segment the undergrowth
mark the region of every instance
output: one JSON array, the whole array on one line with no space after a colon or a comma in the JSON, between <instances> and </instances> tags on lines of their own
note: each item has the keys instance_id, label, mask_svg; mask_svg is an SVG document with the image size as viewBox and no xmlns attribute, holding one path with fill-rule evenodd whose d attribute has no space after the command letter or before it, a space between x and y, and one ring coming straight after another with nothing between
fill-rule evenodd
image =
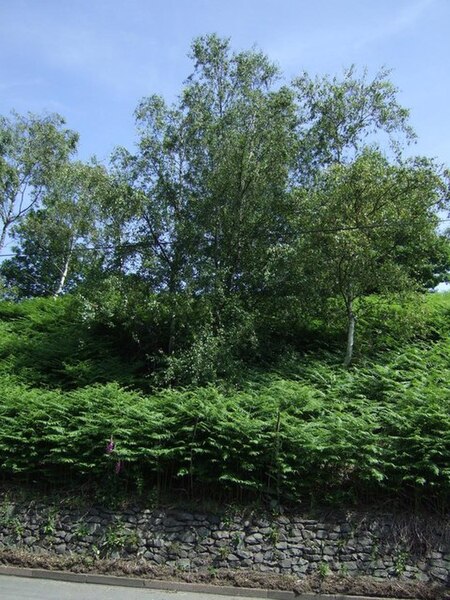
<instances>
[{"instance_id":1,"label":"undergrowth","mask_svg":"<svg viewBox=\"0 0 450 600\"><path fill-rule=\"evenodd\" d=\"M425 328L404 344L388 342L391 347L356 362L350 370L342 369L339 355L324 350L306 353L288 352L269 369L248 370L246 378L237 385L225 381L189 388L168 388L146 393L119 380L73 387L37 386L39 372L55 378L61 363L56 359L47 367L39 355L28 379L28 370L12 351L14 330L27 327L19 309L8 308L9 318L3 311L3 357L0 381L0 464L3 481L40 481L57 487L65 484L96 485L106 497L123 492L155 493L157 497L169 491L185 498L267 499L276 504L284 502L341 505L393 501L417 508L425 506L439 512L447 511L450 488L450 336L448 322L448 298L432 297L428 308L435 330ZM34 336L50 335L45 319L33 321Z\"/></svg>"}]
</instances>

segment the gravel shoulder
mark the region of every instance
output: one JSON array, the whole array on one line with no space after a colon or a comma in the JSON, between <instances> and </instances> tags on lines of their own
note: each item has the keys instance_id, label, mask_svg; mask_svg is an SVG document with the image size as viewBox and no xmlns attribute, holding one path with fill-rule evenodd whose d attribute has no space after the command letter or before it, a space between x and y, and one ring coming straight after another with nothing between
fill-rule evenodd
<instances>
[{"instance_id":1,"label":"gravel shoulder","mask_svg":"<svg viewBox=\"0 0 450 600\"><path fill-rule=\"evenodd\" d=\"M440 586L426 583L395 580L381 581L366 577L328 575L323 578L317 575L298 579L292 576L246 570L219 569L214 571L192 572L175 571L163 566L158 567L150 565L144 561L119 560L74 556L59 556L52 554L35 554L19 550L2 550L0 554L0 573L14 575L14 569L21 568L29 571L28 576L33 578L38 577L58 578L57 572L64 572L66 580L72 575L74 580L83 581L92 580L97 576L103 576L103 583L108 584L108 578L116 584L122 585L116 578L126 578L133 587L163 588L175 590L190 588L201 594L201 586L212 594L216 588L229 595L248 596L286 600L291 597L325 595L356 596L370 598L393 598L413 600L450 600L450 590ZM32 570L40 572L33 575Z\"/></svg>"}]
</instances>

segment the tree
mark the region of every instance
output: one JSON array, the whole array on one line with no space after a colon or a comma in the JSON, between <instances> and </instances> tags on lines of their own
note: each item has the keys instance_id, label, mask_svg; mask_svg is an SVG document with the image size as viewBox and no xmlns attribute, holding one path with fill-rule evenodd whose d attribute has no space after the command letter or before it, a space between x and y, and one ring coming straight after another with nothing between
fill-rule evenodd
<instances>
[{"instance_id":1,"label":"tree","mask_svg":"<svg viewBox=\"0 0 450 600\"><path fill-rule=\"evenodd\" d=\"M264 285L263 273L268 259L268 251L285 233L285 212L288 208L288 180L295 156L295 105L292 91L286 86L277 87L279 76L278 70L264 54L255 51L236 53L232 52L228 40L221 40L214 35L196 39L193 45L194 71L183 94L183 104L186 111L192 144L191 161L195 178L195 215L201 232L197 271L203 275L200 287L218 295L243 294L260 291Z\"/></svg>"},{"instance_id":2,"label":"tree","mask_svg":"<svg viewBox=\"0 0 450 600\"><path fill-rule=\"evenodd\" d=\"M136 111L139 138L137 151L133 154L121 148L116 155L116 171L133 192L125 201L125 212L132 207L127 217L130 244L140 255L142 263L159 275L154 285L173 292L185 288L204 292L242 290L247 288L260 272L261 257L270 239L279 236L290 162L293 158L295 111L292 94L288 88L272 89L278 77L277 70L261 52L233 53L228 42L213 35L196 39L191 47L195 67L177 105L170 107L158 95L143 99Z\"/></svg>"},{"instance_id":3,"label":"tree","mask_svg":"<svg viewBox=\"0 0 450 600\"><path fill-rule=\"evenodd\" d=\"M128 193L119 199L113 214L123 214L122 226L116 228L125 238L119 244L126 247L153 290L166 293L176 302L180 294L186 297L208 297L213 308L212 327L217 335L221 327L221 314L230 297L236 306L240 297L262 290L263 274L269 246L284 233L283 209L287 198L286 187L295 139L295 107L291 91L285 87L274 89L278 71L263 54L258 52L232 53L229 42L213 35L196 39L191 48L195 66L177 103L169 107L158 95L143 99L136 111L139 139L135 153L121 149L116 153L115 170L119 182L128 186ZM174 310L170 325L169 353L173 350L176 330Z\"/></svg>"},{"instance_id":4,"label":"tree","mask_svg":"<svg viewBox=\"0 0 450 600\"><path fill-rule=\"evenodd\" d=\"M1 273L6 281L7 287L21 297L53 295L58 296L81 280L101 258L102 254L99 249L93 250L92 245L99 241L100 204L107 181L105 170L99 166L73 162L60 167L49 183L40 208L35 210L31 209L13 230L13 235L18 244L14 249L15 256L1 265Z\"/></svg>"},{"instance_id":5,"label":"tree","mask_svg":"<svg viewBox=\"0 0 450 600\"><path fill-rule=\"evenodd\" d=\"M135 258L142 277L147 278L154 290L177 292L190 280L188 247L191 237L191 217L189 206L191 193L187 180L187 167L184 117L177 107L168 107L160 96L151 96L140 103L135 114L140 137L137 152L133 154L121 147L117 150L114 158L115 176L123 191L108 208L111 227L119 234L118 246L125 247L124 254Z\"/></svg>"},{"instance_id":6,"label":"tree","mask_svg":"<svg viewBox=\"0 0 450 600\"><path fill-rule=\"evenodd\" d=\"M58 169L75 150L78 138L77 134L63 127L65 122L59 115L37 116L30 113L25 117L13 112L10 118L0 117L0 250L3 249L9 229L20 221L32 208L37 206Z\"/></svg>"},{"instance_id":7,"label":"tree","mask_svg":"<svg viewBox=\"0 0 450 600\"><path fill-rule=\"evenodd\" d=\"M305 260L307 285L312 286L326 298L339 297L343 302L347 318L347 348L344 363L347 367L352 360L357 312L356 301L371 294L383 294L400 291L422 289L427 283L423 276L428 273L430 260L442 244L443 238L437 233L438 211L448 203L448 184L433 163L424 159L416 159L397 164L390 164L382 154L372 149L367 149L349 165L334 164L322 173L313 190L298 192L298 199L302 217L301 225L303 230L298 248Z\"/></svg>"},{"instance_id":8,"label":"tree","mask_svg":"<svg viewBox=\"0 0 450 600\"><path fill-rule=\"evenodd\" d=\"M305 72L293 81L293 87L297 94L299 147L297 175L302 183L312 182L317 171L336 163L343 164L351 162L358 157L367 145L375 142L387 145L399 156L401 154L402 142L412 142L415 138L415 134L408 121L409 111L397 101L398 90L389 79L390 70L382 69L370 81L366 69L360 76L353 66L345 70L342 78L324 76L313 78Z\"/></svg>"}]
</instances>

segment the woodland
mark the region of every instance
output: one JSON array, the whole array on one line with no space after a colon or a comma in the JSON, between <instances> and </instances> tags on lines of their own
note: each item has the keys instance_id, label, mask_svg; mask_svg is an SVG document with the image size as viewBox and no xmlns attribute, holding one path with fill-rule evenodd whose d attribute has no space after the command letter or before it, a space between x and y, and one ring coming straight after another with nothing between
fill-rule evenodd
<instances>
[{"instance_id":1,"label":"woodland","mask_svg":"<svg viewBox=\"0 0 450 600\"><path fill-rule=\"evenodd\" d=\"M386 68L373 75L354 66L335 77L300 74L289 83L267 56L257 50L235 52L229 41L210 34L193 40L191 51L192 68L174 104L157 95L142 99L135 110L136 142L133 148L116 147L108 164L77 159L78 136L59 115L11 114L0 119L0 476L3 481L94 490L99 498L135 494L162 499L175 495L187 498L342 506L382 503L446 512L450 494L450 294L433 291L449 277L449 171L434 158L413 155L415 134Z\"/></svg>"}]
</instances>

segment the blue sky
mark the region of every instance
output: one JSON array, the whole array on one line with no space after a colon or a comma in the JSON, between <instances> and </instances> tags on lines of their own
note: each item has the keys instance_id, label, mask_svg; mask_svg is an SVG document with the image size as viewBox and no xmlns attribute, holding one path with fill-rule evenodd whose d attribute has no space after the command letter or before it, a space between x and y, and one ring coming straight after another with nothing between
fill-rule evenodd
<instances>
[{"instance_id":1,"label":"blue sky","mask_svg":"<svg viewBox=\"0 0 450 600\"><path fill-rule=\"evenodd\" d=\"M187 55L191 41L197 35L214 32L231 38L235 49L245 49L255 45L277 62L288 79L304 70L312 74L337 73L352 63L368 68L373 75L383 64L393 69L392 79L401 90L400 101L411 110L411 120L420 138L414 152L433 156L450 165L450 76L450 0L0 0L0 115L14 108L19 112L56 111L66 117L69 126L81 133L80 156L85 159L94 154L105 161L116 144L131 146L134 139L133 111L141 97L157 92L172 100L192 68Z\"/></svg>"}]
</instances>

